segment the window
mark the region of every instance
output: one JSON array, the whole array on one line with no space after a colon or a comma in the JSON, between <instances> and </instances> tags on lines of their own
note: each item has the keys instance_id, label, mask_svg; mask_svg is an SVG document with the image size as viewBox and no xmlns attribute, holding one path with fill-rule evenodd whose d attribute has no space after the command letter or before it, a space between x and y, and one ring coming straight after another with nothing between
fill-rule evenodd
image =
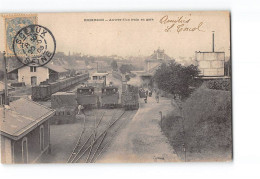
<instances>
[{"instance_id":1,"label":"window","mask_svg":"<svg viewBox=\"0 0 260 179\"><path fill-rule=\"evenodd\" d=\"M44 149L44 127L42 124L40 127L40 150L43 151Z\"/></svg>"},{"instance_id":2,"label":"window","mask_svg":"<svg viewBox=\"0 0 260 179\"><path fill-rule=\"evenodd\" d=\"M36 72L36 67L31 66L30 68L30 72Z\"/></svg>"},{"instance_id":3,"label":"window","mask_svg":"<svg viewBox=\"0 0 260 179\"><path fill-rule=\"evenodd\" d=\"M28 148L27 137L24 137L22 141L22 162L24 163L28 163Z\"/></svg>"}]
</instances>

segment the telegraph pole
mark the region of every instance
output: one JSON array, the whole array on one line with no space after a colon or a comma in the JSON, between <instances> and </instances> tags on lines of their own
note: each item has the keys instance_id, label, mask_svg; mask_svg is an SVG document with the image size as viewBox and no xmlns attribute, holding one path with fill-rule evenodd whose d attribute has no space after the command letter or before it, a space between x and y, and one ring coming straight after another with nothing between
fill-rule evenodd
<instances>
[{"instance_id":1,"label":"telegraph pole","mask_svg":"<svg viewBox=\"0 0 260 179\"><path fill-rule=\"evenodd\" d=\"M5 105L9 105L8 93L7 78L7 70L6 55L5 57L6 53L7 52L3 51L3 55L4 63L3 68L4 66L4 76L5 90L5 96L4 103Z\"/></svg>"},{"instance_id":2,"label":"telegraph pole","mask_svg":"<svg viewBox=\"0 0 260 179\"><path fill-rule=\"evenodd\" d=\"M212 51L214 52L215 51L214 46L215 46L214 43L214 32L216 31L212 31Z\"/></svg>"}]
</instances>

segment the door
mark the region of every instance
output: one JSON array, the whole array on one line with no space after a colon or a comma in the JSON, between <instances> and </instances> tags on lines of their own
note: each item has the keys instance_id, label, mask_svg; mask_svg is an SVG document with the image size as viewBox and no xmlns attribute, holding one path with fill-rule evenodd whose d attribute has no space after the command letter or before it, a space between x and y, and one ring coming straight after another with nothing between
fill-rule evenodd
<instances>
[{"instance_id":1,"label":"door","mask_svg":"<svg viewBox=\"0 0 260 179\"><path fill-rule=\"evenodd\" d=\"M31 79L31 84L32 86L36 86L37 84L37 77L36 76L32 76Z\"/></svg>"},{"instance_id":2,"label":"door","mask_svg":"<svg viewBox=\"0 0 260 179\"><path fill-rule=\"evenodd\" d=\"M27 137L23 138L22 143L22 162L24 163L28 163L28 147L27 138L25 138Z\"/></svg>"}]
</instances>

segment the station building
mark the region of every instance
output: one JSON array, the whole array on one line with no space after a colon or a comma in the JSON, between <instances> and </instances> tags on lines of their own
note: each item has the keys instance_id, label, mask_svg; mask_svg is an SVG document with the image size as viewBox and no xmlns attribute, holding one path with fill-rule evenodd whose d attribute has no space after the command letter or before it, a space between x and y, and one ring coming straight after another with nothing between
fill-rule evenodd
<instances>
[{"instance_id":1,"label":"station building","mask_svg":"<svg viewBox=\"0 0 260 179\"><path fill-rule=\"evenodd\" d=\"M134 72L139 76L140 76L143 82L143 87L147 88L149 84L151 81L152 76L154 75L156 71L160 66L163 63L168 63L174 60L168 56L165 52L165 51L159 48L156 50L154 50L153 54L146 59L145 62L145 69L144 71L140 71Z\"/></svg>"},{"instance_id":2,"label":"station building","mask_svg":"<svg viewBox=\"0 0 260 179\"><path fill-rule=\"evenodd\" d=\"M28 66L24 65L12 70L8 72L9 75L16 76L17 80L22 83L23 82L26 84L24 85L29 85L33 86L38 85L42 82L47 80L51 81L55 81L59 79L65 78L68 74L69 76L69 70L66 69L61 66L55 65L49 63L45 65L38 67Z\"/></svg>"},{"instance_id":3,"label":"station building","mask_svg":"<svg viewBox=\"0 0 260 179\"><path fill-rule=\"evenodd\" d=\"M162 63L166 63L171 61L172 60L166 53L165 55L165 51L160 49L159 47L158 49L153 51L155 52L145 60L145 71L149 73L154 73Z\"/></svg>"},{"instance_id":4,"label":"station building","mask_svg":"<svg viewBox=\"0 0 260 179\"><path fill-rule=\"evenodd\" d=\"M50 149L50 121L54 115L55 111L51 109L30 100L25 98L21 98L17 100L10 103L9 106L0 107L0 135L1 141L1 162L6 164L19 163L34 163L40 160L43 155L47 153Z\"/></svg>"}]
</instances>

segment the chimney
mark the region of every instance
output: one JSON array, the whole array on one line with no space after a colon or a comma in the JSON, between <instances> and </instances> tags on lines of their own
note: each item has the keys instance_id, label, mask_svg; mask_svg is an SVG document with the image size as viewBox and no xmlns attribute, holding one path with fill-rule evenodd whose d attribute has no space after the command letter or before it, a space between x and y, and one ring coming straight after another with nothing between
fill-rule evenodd
<instances>
[{"instance_id":1,"label":"chimney","mask_svg":"<svg viewBox=\"0 0 260 179\"><path fill-rule=\"evenodd\" d=\"M214 53L214 31L212 31L212 50Z\"/></svg>"}]
</instances>

